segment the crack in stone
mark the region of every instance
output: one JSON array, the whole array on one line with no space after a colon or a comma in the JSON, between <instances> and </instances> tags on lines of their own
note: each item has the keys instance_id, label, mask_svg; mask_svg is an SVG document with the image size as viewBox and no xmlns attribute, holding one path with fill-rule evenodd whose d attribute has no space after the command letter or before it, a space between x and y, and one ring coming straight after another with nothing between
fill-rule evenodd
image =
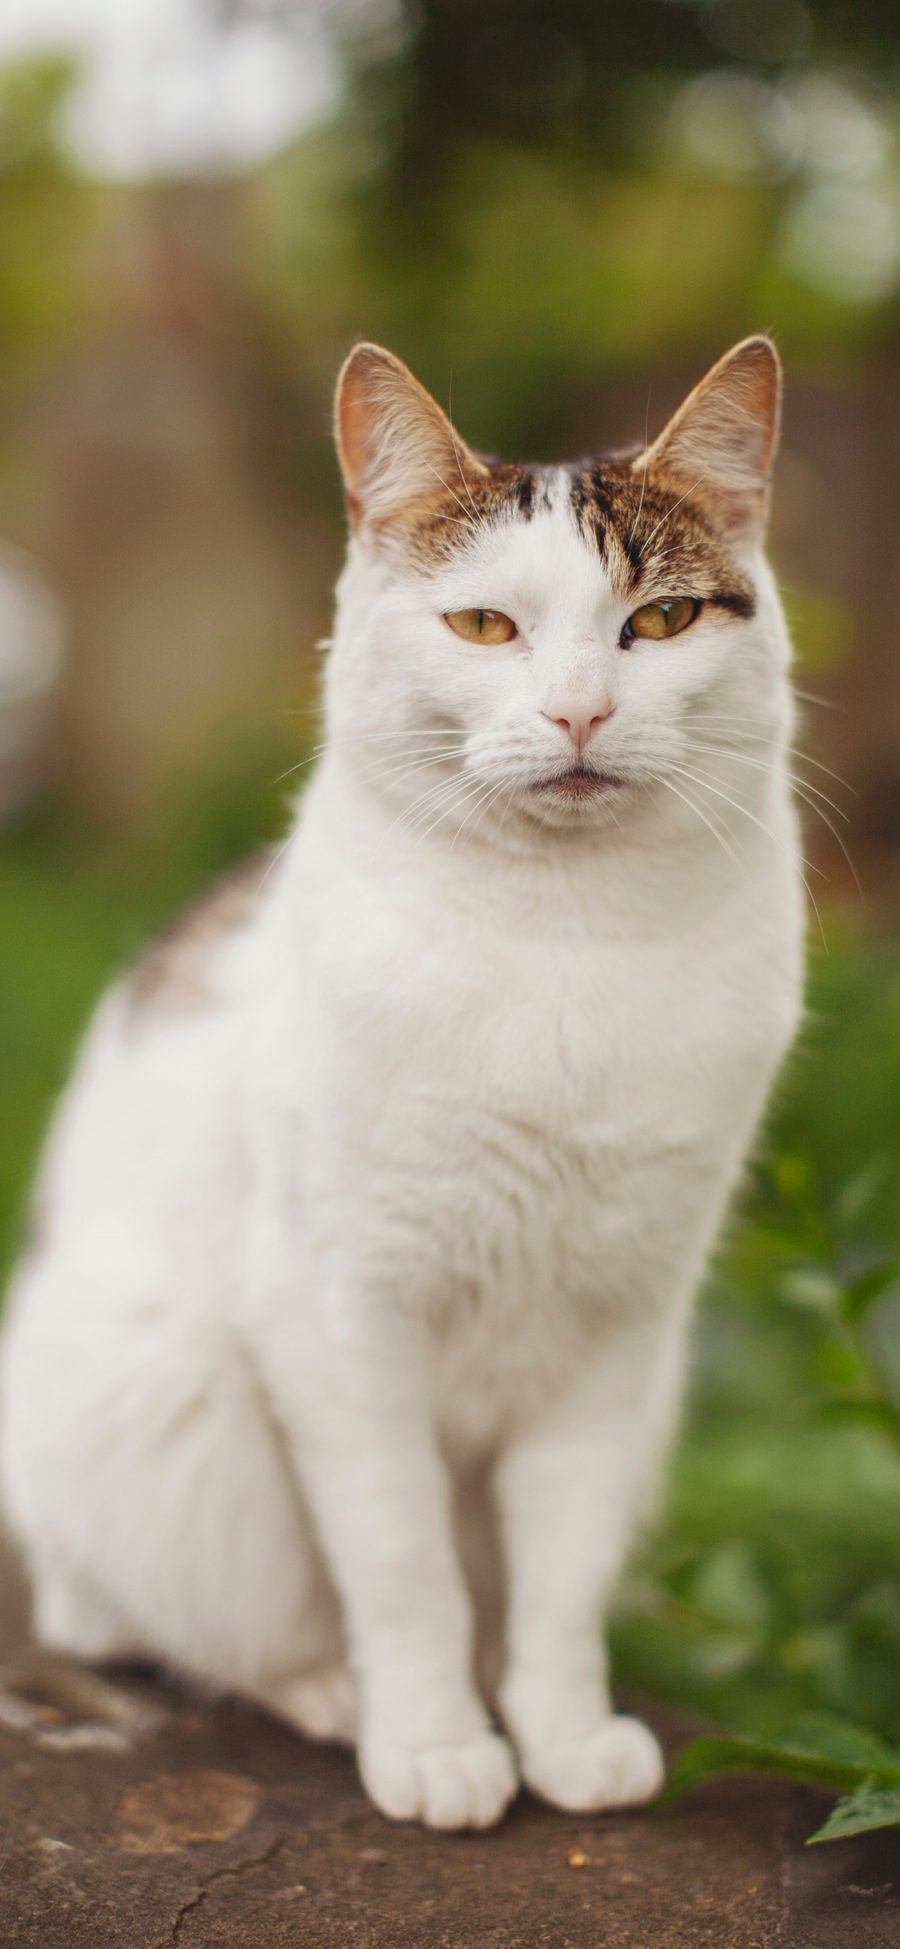
<instances>
[{"instance_id":1,"label":"crack in stone","mask_svg":"<svg viewBox=\"0 0 900 1949\"><path fill-rule=\"evenodd\" d=\"M260 1853L232 1865L223 1867L212 1874L202 1888L179 1907L174 1916L167 1936L159 1938L150 1945L148 1949L170 1949L179 1942L183 1925L187 1917L203 1904L211 1890L220 1882L229 1878L237 1879L254 1868L267 1865L277 1858L291 1840L296 1840L304 1833L339 1831L357 1824L367 1823L371 1817L371 1807L348 1807L340 1816L322 1820L313 1819L303 1826L277 1837Z\"/></svg>"},{"instance_id":2,"label":"crack in stone","mask_svg":"<svg viewBox=\"0 0 900 1949\"><path fill-rule=\"evenodd\" d=\"M230 1878L239 1879L246 1873L260 1866L265 1866L275 1860L294 1836L290 1834L279 1835L262 1851L241 1861L213 1872L201 1888L178 1908L171 1922L168 1936L157 1939L149 1949L170 1949L179 1942L183 1926L188 1916L202 1906L212 1889L221 1882Z\"/></svg>"}]
</instances>

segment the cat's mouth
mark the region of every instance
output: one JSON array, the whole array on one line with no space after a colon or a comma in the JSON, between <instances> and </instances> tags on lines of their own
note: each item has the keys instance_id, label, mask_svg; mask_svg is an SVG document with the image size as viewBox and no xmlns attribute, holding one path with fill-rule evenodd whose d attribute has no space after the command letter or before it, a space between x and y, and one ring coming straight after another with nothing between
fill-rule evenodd
<instances>
[{"instance_id":1,"label":"cat's mouth","mask_svg":"<svg viewBox=\"0 0 900 1949\"><path fill-rule=\"evenodd\" d=\"M580 764L574 764L566 770L533 782L529 790L535 793L577 800L591 798L621 787L625 781L613 773L595 770Z\"/></svg>"}]
</instances>

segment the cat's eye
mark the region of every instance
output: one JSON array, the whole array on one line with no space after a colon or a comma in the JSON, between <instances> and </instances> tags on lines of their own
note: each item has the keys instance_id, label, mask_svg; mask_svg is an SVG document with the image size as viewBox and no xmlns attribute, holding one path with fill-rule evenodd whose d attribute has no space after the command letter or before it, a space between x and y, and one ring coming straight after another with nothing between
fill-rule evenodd
<instances>
[{"instance_id":1,"label":"cat's eye","mask_svg":"<svg viewBox=\"0 0 900 1949\"><path fill-rule=\"evenodd\" d=\"M469 642L487 645L497 645L511 641L517 634L517 627L510 617L501 612L486 608L470 608L454 612L446 612L444 619L457 636Z\"/></svg>"},{"instance_id":2,"label":"cat's eye","mask_svg":"<svg viewBox=\"0 0 900 1949\"><path fill-rule=\"evenodd\" d=\"M636 638L660 640L671 638L680 633L694 621L700 609L700 604L695 598L681 597L647 604L635 611L625 624L622 634L622 641L625 646Z\"/></svg>"}]
</instances>

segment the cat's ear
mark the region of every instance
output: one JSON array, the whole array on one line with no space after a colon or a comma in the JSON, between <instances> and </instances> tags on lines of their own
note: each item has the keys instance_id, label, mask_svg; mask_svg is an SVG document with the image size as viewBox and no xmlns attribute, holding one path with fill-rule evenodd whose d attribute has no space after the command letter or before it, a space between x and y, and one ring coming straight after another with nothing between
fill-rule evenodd
<instances>
[{"instance_id":1,"label":"cat's ear","mask_svg":"<svg viewBox=\"0 0 900 1949\"><path fill-rule=\"evenodd\" d=\"M487 470L456 433L446 415L400 359L377 345L362 342L350 353L338 378L335 405L335 436L351 521L356 524L367 517L379 521L404 507L431 496L445 486L451 493L462 492L467 473L475 477Z\"/></svg>"},{"instance_id":2,"label":"cat's ear","mask_svg":"<svg viewBox=\"0 0 900 1949\"><path fill-rule=\"evenodd\" d=\"M771 340L757 335L741 342L723 357L696 386L650 448L633 464L636 472L655 465L672 473L691 492L695 486L714 502L724 525L736 536L752 542L763 530L767 511L769 481L779 434L782 368Z\"/></svg>"}]
</instances>

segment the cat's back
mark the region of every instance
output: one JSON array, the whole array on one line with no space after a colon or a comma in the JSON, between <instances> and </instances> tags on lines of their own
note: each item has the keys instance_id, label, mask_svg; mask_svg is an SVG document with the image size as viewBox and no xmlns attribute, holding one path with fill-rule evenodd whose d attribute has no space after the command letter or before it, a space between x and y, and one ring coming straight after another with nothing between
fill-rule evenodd
<instances>
[{"instance_id":1,"label":"cat's back","mask_svg":"<svg viewBox=\"0 0 900 1949\"><path fill-rule=\"evenodd\" d=\"M110 987L95 1012L53 1121L37 1186L38 1238L60 1243L111 1213L152 1216L161 1234L173 1225L186 1237L196 1232L198 1216L217 1221L240 1177L240 1141L236 1099L242 1018L258 980L259 947L270 860L254 856L219 879L152 942L134 968Z\"/></svg>"}]
</instances>

